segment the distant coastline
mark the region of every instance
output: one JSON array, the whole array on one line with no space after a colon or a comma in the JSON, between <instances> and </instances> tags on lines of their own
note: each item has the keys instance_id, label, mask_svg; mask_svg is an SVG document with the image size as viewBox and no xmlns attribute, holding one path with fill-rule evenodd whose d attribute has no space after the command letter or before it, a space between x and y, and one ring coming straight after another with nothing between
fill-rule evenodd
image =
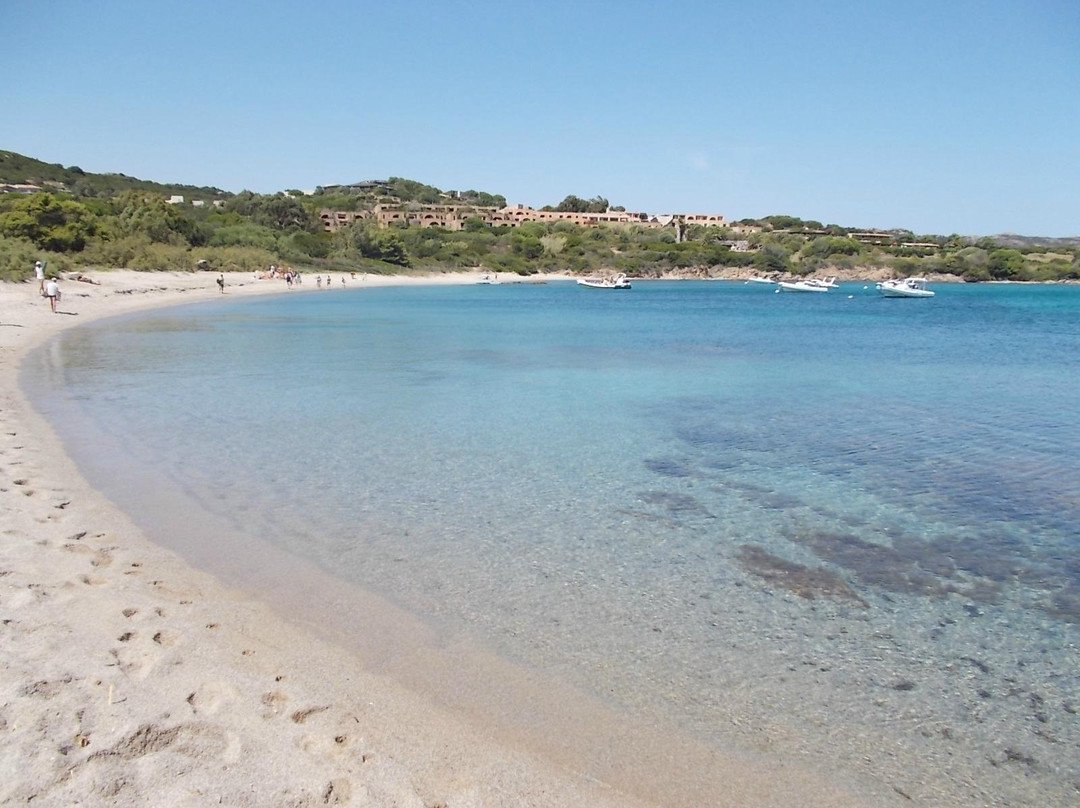
<instances>
[{"instance_id":1,"label":"distant coastline","mask_svg":"<svg viewBox=\"0 0 1080 808\"><path fill-rule=\"evenodd\" d=\"M733 220L719 212L654 214L629 211L603 197L584 199L570 194L557 203L535 207L509 204L503 195L477 191L450 191L399 177L270 194L230 193L217 188L159 184L117 174L98 175L0 150L0 214L0 281L31 278L35 261L45 261L51 273L116 268L161 271L257 272L287 266L309 273L362 272L382 275L473 270L523 276L558 273L576 277L608 272L641 279L657 277L735 278L745 273L781 278L832 275L845 279L870 281L918 276L942 283L954 278L969 281L1080 281L1080 238L919 234L903 228L881 229L830 224L788 215Z\"/></svg>"}]
</instances>

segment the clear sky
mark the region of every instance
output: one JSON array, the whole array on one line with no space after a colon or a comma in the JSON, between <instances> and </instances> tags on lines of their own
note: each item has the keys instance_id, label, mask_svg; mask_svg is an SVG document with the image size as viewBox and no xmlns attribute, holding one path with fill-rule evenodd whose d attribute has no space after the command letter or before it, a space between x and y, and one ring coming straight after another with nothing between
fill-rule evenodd
<instances>
[{"instance_id":1,"label":"clear sky","mask_svg":"<svg viewBox=\"0 0 1080 808\"><path fill-rule=\"evenodd\" d=\"M267 192L399 175L447 189L481 189L536 208L574 194L649 213L714 212L732 219L782 214L857 227L905 227L920 233L1080 235L1080 0L927 0L844 2L694 0L659 2L590 0L254 2L0 0L0 148L94 172L119 172L146 179Z\"/></svg>"}]
</instances>

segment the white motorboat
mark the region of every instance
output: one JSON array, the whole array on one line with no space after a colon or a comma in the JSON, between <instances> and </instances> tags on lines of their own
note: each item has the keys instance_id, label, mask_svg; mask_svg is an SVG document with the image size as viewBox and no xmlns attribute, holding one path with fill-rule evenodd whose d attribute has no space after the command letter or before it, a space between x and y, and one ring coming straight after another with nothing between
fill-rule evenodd
<instances>
[{"instance_id":1,"label":"white motorboat","mask_svg":"<svg viewBox=\"0 0 1080 808\"><path fill-rule=\"evenodd\" d=\"M777 291L794 292L817 292L824 293L829 291L830 287L817 280L803 280L794 282L784 281L779 282Z\"/></svg>"},{"instance_id":2,"label":"white motorboat","mask_svg":"<svg viewBox=\"0 0 1080 808\"><path fill-rule=\"evenodd\" d=\"M878 290L884 297L924 298L933 297L935 293L925 287L927 283L926 278L916 277L910 277L906 279L881 281L877 285Z\"/></svg>"},{"instance_id":3,"label":"white motorboat","mask_svg":"<svg viewBox=\"0 0 1080 808\"><path fill-rule=\"evenodd\" d=\"M747 278L746 283L752 283L774 285L776 282L768 278L752 276Z\"/></svg>"},{"instance_id":4,"label":"white motorboat","mask_svg":"<svg viewBox=\"0 0 1080 808\"><path fill-rule=\"evenodd\" d=\"M577 280L577 284L594 288L615 289L631 289L631 284L624 274L620 274L612 278L611 277L598 279L594 278L583 278Z\"/></svg>"}]
</instances>

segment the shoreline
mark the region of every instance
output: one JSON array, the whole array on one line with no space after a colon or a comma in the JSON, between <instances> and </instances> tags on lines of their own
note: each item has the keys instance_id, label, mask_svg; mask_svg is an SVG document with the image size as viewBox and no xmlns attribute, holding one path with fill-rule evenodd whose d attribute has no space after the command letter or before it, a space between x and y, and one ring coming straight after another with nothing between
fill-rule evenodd
<instances>
[{"instance_id":1,"label":"shoreline","mask_svg":"<svg viewBox=\"0 0 1080 808\"><path fill-rule=\"evenodd\" d=\"M32 409L17 386L18 368L26 353L63 329L102 317L219 298L212 273L140 273L117 270L95 275L96 284L64 281L60 315L53 315L30 283L3 286L0 310L0 372L4 381L0 439L3 509L10 517L0 558L0 748L4 748L0 801L68 804L79 797L121 805L202 804L215 795L230 804L566 805L688 805L725 803L752 806L793 804L818 805L893 804L879 794L874 802L799 766L701 748L690 742L670 748L656 746L669 738L628 721L603 767L582 761L583 752L606 736L588 734L553 756L568 717L553 716L548 750L487 724L449 698L408 680L409 669L442 664L458 689L482 685L486 674L530 691L539 684L510 663L488 658L489 668L469 671L484 654L476 648L433 648L419 636L416 655L377 673L371 663L247 593L231 588L150 540L122 511L86 483L47 422ZM254 280L245 272L226 280L226 296L288 293L281 280ZM367 285L476 282L480 272L415 278L370 276ZM569 693L550 694L545 709L595 713L603 721L601 705ZM401 630L408 617L390 614L389 626Z\"/></svg>"}]
</instances>

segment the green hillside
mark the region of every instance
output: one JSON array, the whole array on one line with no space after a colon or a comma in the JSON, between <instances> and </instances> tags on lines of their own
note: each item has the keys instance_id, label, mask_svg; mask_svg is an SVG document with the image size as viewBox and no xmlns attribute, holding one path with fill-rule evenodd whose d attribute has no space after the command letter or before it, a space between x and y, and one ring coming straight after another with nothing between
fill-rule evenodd
<instances>
[{"instance_id":1,"label":"green hillside","mask_svg":"<svg viewBox=\"0 0 1080 808\"><path fill-rule=\"evenodd\" d=\"M175 195L210 200L227 198L232 195L215 187L202 187L183 184L166 184L135 178L119 173L97 174L86 172L77 166L66 167L57 163L48 163L10 151L0 150L0 184L31 184L51 189L67 191L77 196L104 198L112 197L124 191L133 190L170 196Z\"/></svg>"},{"instance_id":2,"label":"green hillside","mask_svg":"<svg viewBox=\"0 0 1080 808\"><path fill-rule=\"evenodd\" d=\"M924 235L901 229L868 230L779 215L737 222L732 227L705 227L681 222L664 228L635 225L583 227L565 221L531 222L516 226L488 226L479 216L466 221L463 230L405 226L382 229L363 217L333 233L326 232L318 215L322 208L363 212L380 203L498 206L506 203L501 195L469 190L450 192L419 182L396 177L321 188L311 197L296 192L227 194L219 189L146 181L120 174L94 174L0 150L0 184L32 184L43 190L33 193L0 193L0 279L26 279L36 259L48 259L50 271L122 267L146 270L259 270L275 263L313 271L451 271L472 268L527 274L545 271L576 273L622 272L634 277L682 276L711 277L751 272L775 277L824 273L855 277L923 275L951 276L969 281L1007 280L1020 281L1080 280L1080 250L1074 240ZM608 199L567 196L552 210L608 210ZM182 205L167 202L173 195L185 197Z\"/></svg>"}]
</instances>

